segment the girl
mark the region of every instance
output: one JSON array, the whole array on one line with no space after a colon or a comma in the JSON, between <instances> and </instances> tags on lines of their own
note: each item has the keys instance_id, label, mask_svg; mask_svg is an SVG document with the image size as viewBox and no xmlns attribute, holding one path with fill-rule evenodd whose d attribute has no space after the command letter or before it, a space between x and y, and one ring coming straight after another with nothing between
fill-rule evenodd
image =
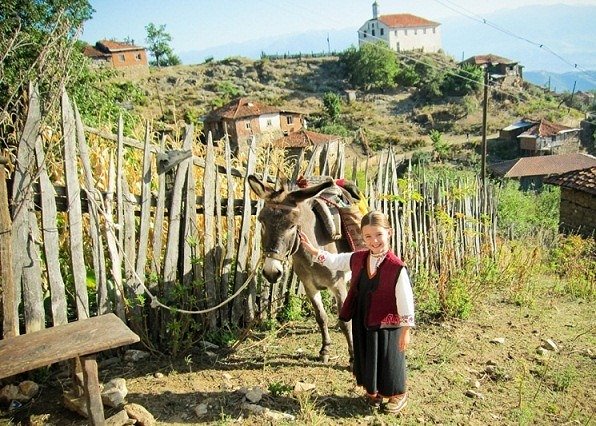
<instances>
[{"instance_id":1,"label":"girl","mask_svg":"<svg viewBox=\"0 0 596 426\"><path fill-rule=\"evenodd\" d=\"M391 226L387 218L382 212L373 211L366 214L361 221L361 229L366 250L349 253L332 254L314 247L306 236L300 232L300 240L305 250L315 257L316 261L332 269L352 272L351 284L345 301L341 309L339 316L342 321L352 321L354 348L353 372L358 385L365 387L367 400L373 407L380 407L385 398L388 402L382 405L386 412L397 413L407 405L405 351L410 341L410 328L414 326L414 303L410 281L405 265L390 249Z\"/></svg>"}]
</instances>

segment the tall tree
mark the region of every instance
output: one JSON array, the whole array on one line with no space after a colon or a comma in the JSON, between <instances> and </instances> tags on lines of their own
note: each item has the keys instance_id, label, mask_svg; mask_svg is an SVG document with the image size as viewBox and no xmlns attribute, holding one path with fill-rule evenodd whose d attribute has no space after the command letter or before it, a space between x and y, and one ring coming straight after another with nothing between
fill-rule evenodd
<instances>
[{"instance_id":1,"label":"tall tree","mask_svg":"<svg viewBox=\"0 0 596 426\"><path fill-rule=\"evenodd\" d=\"M166 31L166 27L164 24L157 26L153 23L149 23L145 28L147 32L146 40L150 54L156 59L150 63L159 67L180 64L180 60L177 55L174 54L172 49L170 46L172 39L171 35Z\"/></svg>"},{"instance_id":2,"label":"tall tree","mask_svg":"<svg viewBox=\"0 0 596 426\"><path fill-rule=\"evenodd\" d=\"M11 145L17 137L18 125L15 121L24 107L22 95L30 81L37 81L45 103L42 108L47 111L54 105L61 86L67 86L80 67L73 64L80 64L81 56L76 47L76 39L84 22L89 19L94 11L88 0L3 0L0 7L0 107L2 111L0 115L0 139L2 143Z\"/></svg>"},{"instance_id":3,"label":"tall tree","mask_svg":"<svg viewBox=\"0 0 596 426\"><path fill-rule=\"evenodd\" d=\"M367 89L381 89L394 87L396 84L396 79L399 69L396 55L383 41L375 43L367 43L361 46L359 51L352 47L346 50L341 57L342 62L347 69L351 83L359 87L363 87Z\"/></svg>"}]
</instances>

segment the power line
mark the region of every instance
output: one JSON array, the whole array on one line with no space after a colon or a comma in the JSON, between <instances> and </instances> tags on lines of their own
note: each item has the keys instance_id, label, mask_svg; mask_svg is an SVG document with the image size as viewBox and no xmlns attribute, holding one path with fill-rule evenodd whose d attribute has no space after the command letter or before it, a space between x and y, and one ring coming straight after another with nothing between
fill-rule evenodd
<instances>
[{"instance_id":1,"label":"power line","mask_svg":"<svg viewBox=\"0 0 596 426\"><path fill-rule=\"evenodd\" d=\"M465 17L488 26L507 35L528 43L551 54L566 64L579 71L586 76L587 80L596 85L596 81L593 81L587 70L575 63L570 62L562 56L547 46L546 44L533 41L525 37L519 35L505 28L503 28L492 22L456 4L449 0L434 0L434 1L451 10ZM454 5L454 7L449 6L447 3ZM456 8L463 10L461 11L457 10Z\"/></svg>"}]
</instances>

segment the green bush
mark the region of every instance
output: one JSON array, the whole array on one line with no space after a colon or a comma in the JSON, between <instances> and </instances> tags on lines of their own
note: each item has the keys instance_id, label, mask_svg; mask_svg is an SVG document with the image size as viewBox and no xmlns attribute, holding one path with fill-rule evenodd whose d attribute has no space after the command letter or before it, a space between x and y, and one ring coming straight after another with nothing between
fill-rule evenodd
<instances>
[{"instance_id":1,"label":"green bush","mask_svg":"<svg viewBox=\"0 0 596 426\"><path fill-rule=\"evenodd\" d=\"M573 235L569 236L560 236L553 248L550 251L548 258L550 271L556 274L563 279L563 292L574 297L592 300L596 299L596 242L591 238L583 238L580 236Z\"/></svg>"},{"instance_id":2,"label":"green bush","mask_svg":"<svg viewBox=\"0 0 596 426\"><path fill-rule=\"evenodd\" d=\"M547 237L554 235L558 232L560 188L546 185L541 191L520 191L518 181L511 181L503 182L497 193L497 214L500 233L513 239L522 239L527 237L543 235Z\"/></svg>"}]
</instances>

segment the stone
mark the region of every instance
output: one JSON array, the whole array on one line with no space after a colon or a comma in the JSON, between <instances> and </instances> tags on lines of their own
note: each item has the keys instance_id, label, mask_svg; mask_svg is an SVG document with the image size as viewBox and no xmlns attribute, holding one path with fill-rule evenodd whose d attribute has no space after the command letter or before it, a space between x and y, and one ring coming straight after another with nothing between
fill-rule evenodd
<instances>
[{"instance_id":1,"label":"stone","mask_svg":"<svg viewBox=\"0 0 596 426\"><path fill-rule=\"evenodd\" d=\"M164 374L160 372L156 372L155 374L154 372L154 377L158 379L160 379L164 377Z\"/></svg>"},{"instance_id":2,"label":"stone","mask_svg":"<svg viewBox=\"0 0 596 426\"><path fill-rule=\"evenodd\" d=\"M131 349L125 352L124 356L124 360L128 362L136 362L142 359L149 357L149 353L144 351Z\"/></svg>"},{"instance_id":3,"label":"stone","mask_svg":"<svg viewBox=\"0 0 596 426\"><path fill-rule=\"evenodd\" d=\"M115 408L123 404L128 393L125 379L121 378L116 378L105 384L101 396L103 404L109 407Z\"/></svg>"},{"instance_id":4,"label":"stone","mask_svg":"<svg viewBox=\"0 0 596 426\"><path fill-rule=\"evenodd\" d=\"M32 381L28 380L21 382L18 387L19 388L19 392L22 396L25 399L21 402L25 401L28 401L32 398L38 393L39 389L39 385L36 383Z\"/></svg>"},{"instance_id":5,"label":"stone","mask_svg":"<svg viewBox=\"0 0 596 426\"><path fill-rule=\"evenodd\" d=\"M134 420L129 418L128 415L125 410L120 410L120 411L105 420L105 426L122 426L134 424Z\"/></svg>"},{"instance_id":6,"label":"stone","mask_svg":"<svg viewBox=\"0 0 596 426\"><path fill-rule=\"evenodd\" d=\"M549 351L545 348L543 347L539 347L536 349L536 353L542 356L547 355Z\"/></svg>"},{"instance_id":7,"label":"stone","mask_svg":"<svg viewBox=\"0 0 596 426\"><path fill-rule=\"evenodd\" d=\"M313 391L316 387L316 385L311 383L301 382L296 382L296 383L293 390L294 395L297 395L302 393L307 392Z\"/></svg>"},{"instance_id":8,"label":"stone","mask_svg":"<svg viewBox=\"0 0 596 426\"><path fill-rule=\"evenodd\" d=\"M70 391L66 391L63 395L62 401L64 406L68 409L80 415L85 418L88 418L87 406L85 396L77 396L74 392Z\"/></svg>"},{"instance_id":9,"label":"stone","mask_svg":"<svg viewBox=\"0 0 596 426\"><path fill-rule=\"evenodd\" d=\"M266 408L256 404L244 403L242 406L242 408L254 414L257 414L272 420L279 421L284 421L282 420L290 421L294 421L296 417L290 414L272 410Z\"/></svg>"},{"instance_id":10,"label":"stone","mask_svg":"<svg viewBox=\"0 0 596 426\"><path fill-rule=\"evenodd\" d=\"M195 414L199 417L203 417L204 416L208 413L208 409L209 407L207 403L201 403L194 407Z\"/></svg>"},{"instance_id":11,"label":"stone","mask_svg":"<svg viewBox=\"0 0 596 426\"><path fill-rule=\"evenodd\" d=\"M246 399L251 403L255 403L259 402L262 398L263 394L263 390L257 387L248 390L245 394Z\"/></svg>"},{"instance_id":12,"label":"stone","mask_svg":"<svg viewBox=\"0 0 596 426\"><path fill-rule=\"evenodd\" d=\"M496 337L498 338L494 338L489 342L493 343L498 344L504 344L505 342L505 338L501 337Z\"/></svg>"},{"instance_id":13,"label":"stone","mask_svg":"<svg viewBox=\"0 0 596 426\"><path fill-rule=\"evenodd\" d=\"M156 425L156 421L153 415L149 411L139 404L134 403L130 403L123 406L130 418L136 420L136 425L143 426L152 426Z\"/></svg>"},{"instance_id":14,"label":"stone","mask_svg":"<svg viewBox=\"0 0 596 426\"><path fill-rule=\"evenodd\" d=\"M557 352L559 351L559 349L555 342L551 339L544 339L542 343L542 347L550 351Z\"/></svg>"},{"instance_id":15,"label":"stone","mask_svg":"<svg viewBox=\"0 0 596 426\"><path fill-rule=\"evenodd\" d=\"M0 400L7 402L9 402L13 400L16 400L18 395L19 395L19 390L18 386L9 384L9 385L4 386L0 392Z\"/></svg>"},{"instance_id":16,"label":"stone","mask_svg":"<svg viewBox=\"0 0 596 426\"><path fill-rule=\"evenodd\" d=\"M484 399L484 395L481 393L470 389L465 392L465 394L467 397L479 399Z\"/></svg>"}]
</instances>

